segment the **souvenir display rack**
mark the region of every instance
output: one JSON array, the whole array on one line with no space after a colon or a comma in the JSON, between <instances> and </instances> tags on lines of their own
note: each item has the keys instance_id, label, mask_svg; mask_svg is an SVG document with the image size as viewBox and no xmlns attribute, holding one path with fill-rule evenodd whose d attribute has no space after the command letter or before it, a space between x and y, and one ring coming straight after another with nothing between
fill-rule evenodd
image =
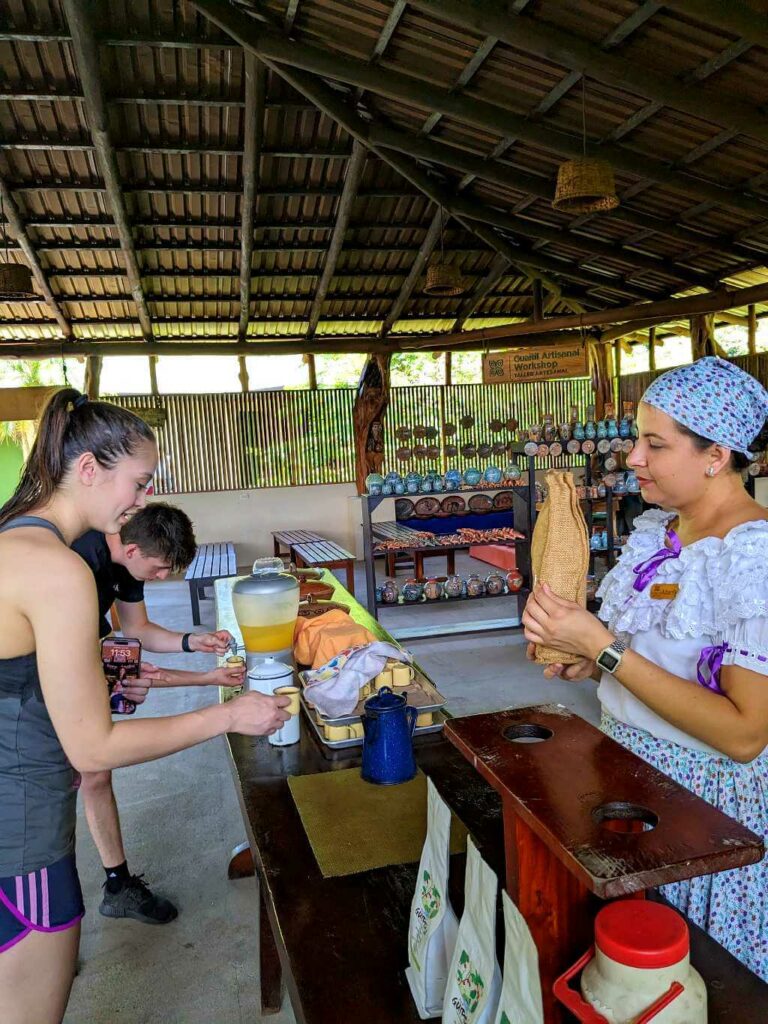
<instances>
[{"instance_id":1,"label":"souvenir display rack","mask_svg":"<svg viewBox=\"0 0 768 1024\"><path fill-rule=\"evenodd\" d=\"M523 534L523 539L511 541L494 541L490 543L515 547L517 567L524 579L524 586L518 592L493 595L465 596L394 603L377 601L375 558L384 556L388 552L377 550L371 515L386 497L382 495L362 495L362 519L367 608L377 619L379 609L421 608L440 608L468 601L498 600L516 598L516 617L519 623L528 596L531 578L530 541L537 514L536 489L536 472L546 460L539 456L524 456L527 460L527 483L499 484L463 488L459 493L464 497L480 493L507 491L512 494L513 527ZM605 557L609 569L613 566L617 549L613 518L618 496L614 495L611 487L605 487L605 496L582 498L588 530L591 539L595 516L594 505L605 503L606 549L590 550L590 571L597 557ZM582 461L556 465L558 469L584 469L586 488L593 485L592 455L574 456ZM452 545L438 545L419 548L403 547L404 551L418 550L424 556L446 554L453 550L468 549L469 543ZM451 623L451 635L484 631L484 620L459 624ZM487 631L515 628L513 620L488 620ZM522 444L510 445L511 455L522 455ZM430 629L419 635L439 635L440 630ZM479 517L499 509L474 512Z\"/></svg>"}]
</instances>

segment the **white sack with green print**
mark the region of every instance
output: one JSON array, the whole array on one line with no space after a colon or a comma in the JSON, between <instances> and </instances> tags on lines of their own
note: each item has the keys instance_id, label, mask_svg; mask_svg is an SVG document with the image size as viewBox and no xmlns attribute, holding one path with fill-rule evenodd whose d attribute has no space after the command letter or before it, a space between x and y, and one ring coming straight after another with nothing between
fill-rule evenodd
<instances>
[{"instance_id":1,"label":"white sack with green print","mask_svg":"<svg viewBox=\"0 0 768 1024\"><path fill-rule=\"evenodd\" d=\"M538 961L538 953L526 921L505 890L502 895L505 926L505 946L503 984L495 1024L544 1024L542 997Z\"/></svg>"},{"instance_id":2,"label":"white sack with green print","mask_svg":"<svg viewBox=\"0 0 768 1024\"><path fill-rule=\"evenodd\" d=\"M441 1014L449 964L454 949L458 926L458 921L448 897L449 854L451 811L428 778L428 824L426 837L419 865L416 888L411 906L409 929L409 968L407 975L417 1007L424 1015L437 1017Z\"/></svg>"},{"instance_id":3,"label":"white sack with green print","mask_svg":"<svg viewBox=\"0 0 768 1024\"><path fill-rule=\"evenodd\" d=\"M443 1008L442 1024L492 1024L497 1010L501 986L501 974L495 953L496 907L498 884L496 874L483 860L470 837L468 841L465 892L465 907L459 926L455 949L450 966Z\"/></svg>"}]
</instances>

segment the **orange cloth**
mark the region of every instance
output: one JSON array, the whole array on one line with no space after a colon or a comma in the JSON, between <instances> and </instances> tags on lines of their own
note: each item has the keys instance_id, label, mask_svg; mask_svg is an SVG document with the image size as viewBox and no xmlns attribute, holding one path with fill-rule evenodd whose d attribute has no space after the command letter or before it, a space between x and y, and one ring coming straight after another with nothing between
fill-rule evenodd
<instances>
[{"instance_id":1,"label":"orange cloth","mask_svg":"<svg viewBox=\"0 0 768 1024\"><path fill-rule=\"evenodd\" d=\"M371 632L354 622L346 612L335 609L318 616L309 618L298 617L294 634L294 654L298 663L316 669L326 664L341 651L354 646L366 645L377 640Z\"/></svg>"}]
</instances>

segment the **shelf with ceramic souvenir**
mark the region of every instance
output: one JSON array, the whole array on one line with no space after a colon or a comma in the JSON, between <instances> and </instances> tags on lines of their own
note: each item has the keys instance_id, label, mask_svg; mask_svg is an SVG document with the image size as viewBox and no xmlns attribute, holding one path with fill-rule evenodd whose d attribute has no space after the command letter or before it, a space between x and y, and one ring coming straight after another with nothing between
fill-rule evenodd
<instances>
[{"instance_id":1,"label":"shelf with ceramic souvenir","mask_svg":"<svg viewBox=\"0 0 768 1024\"><path fill-rule=\"evenodd\" d=\"M494 530L460 530L453 534L434 534L432 541L416 544L412 544L401 539L384 539L376 542L373 549L374 556L378 556L405 550L424 553L466 549L476 545L489 544L501 546L511 546L527 543L527 538L521 533L510 528L501 528ZM515 533L514 537L506 535Z\"/></svg>"},{"instance_id":2,"label":"shelf with ceramic souvenir","mask_svg":"<svg viewBox=\"0 0 768 1024\"><path fill-rule=\"evenodd\" d=\"M527 597L529 591L525 586L514 592L505 587L504 592L497 594L490 594L486 593L474 596L464 595L453 597L444 594L438 599L428 600L422 595L417 601L407 601L400 595L397 602L388 603L383 601L376 601L376 607L383 609L396 609L406 607L413 608L427 606L435 607L450 604L458 604L462 602L475 602L487 600L496 600L507 597L512 597L516 598L520 596Z\"/></svg>"}]
</instances>

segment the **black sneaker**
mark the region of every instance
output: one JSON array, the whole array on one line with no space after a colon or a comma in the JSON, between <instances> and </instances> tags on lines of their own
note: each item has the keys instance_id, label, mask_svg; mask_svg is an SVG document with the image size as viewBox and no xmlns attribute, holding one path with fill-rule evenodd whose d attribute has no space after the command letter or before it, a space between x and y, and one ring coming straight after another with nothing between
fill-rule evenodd
<instances>
[{"instance_id":1,"label":"black sneaker","mask_svg":"<svg viewBox=\"0 0 768 1024\"><path fill-rule=\"evenodd\" d=\"M104 916L116 918L131 918L147 924L168 924L178 916L177 908L167 899L154 895L143 879L143 875L133 875L117 893L110 893L104 884L104 897L98 911Z\"/></svg>"}]
</instances>

